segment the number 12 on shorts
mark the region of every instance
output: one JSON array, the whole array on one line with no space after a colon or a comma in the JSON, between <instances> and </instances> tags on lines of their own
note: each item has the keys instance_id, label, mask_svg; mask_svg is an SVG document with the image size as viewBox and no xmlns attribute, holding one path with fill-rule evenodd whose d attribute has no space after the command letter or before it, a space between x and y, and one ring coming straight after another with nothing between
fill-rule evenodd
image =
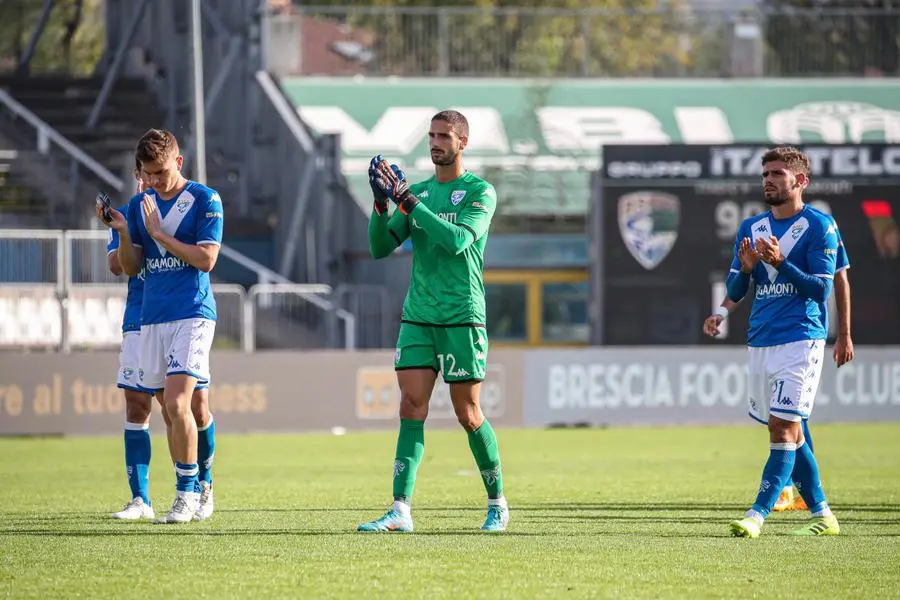
<instances>
[{"instance_id":1,"label":"number 12 on shorts","mask_svg":"<svg viewBox=\"0 0 900 600\"><path fill-rule=\"evenodd\" d=\"M453 354L447 353L449 354L437 354L437 356L440 366L441 373L443 377L455 377L461 375L457 370L457 365L455 357Z\"/></svg>"}]
</instances>

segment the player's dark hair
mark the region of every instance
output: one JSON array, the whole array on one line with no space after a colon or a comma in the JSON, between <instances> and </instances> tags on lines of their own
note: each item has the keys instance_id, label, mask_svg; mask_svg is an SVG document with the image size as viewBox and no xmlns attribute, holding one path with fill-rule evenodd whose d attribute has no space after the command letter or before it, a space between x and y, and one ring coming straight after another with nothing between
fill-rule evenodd
<instances>
[{"instance_id":1,"label":"player's dark hair","mask_svg":"<svg viewBox=\"0 0 900 600\"><path fill-rule=\"evenodd\" d=\"M456 110L444 110L439 112L432 117L432 121L443 121L449 124L454 132L460 137L468 137L469 133L469 126L466 117Z\"/></svg>"},{"instance_id":2,"label":"player's dark hair","mask_svg":"<svg viewBox=\"0 0 900 600\"><path fill-rule=\"evenodd\" d=\"M136 152L134 159L135 157L135 169L139 171L143 168L142 167L141 161L138 157L137 153Z\"/></svg>"},{"instance_id":3,"label":"player's dark hair","mask_svg":"<svg viewBox=\"0 0 900 600\"><path fill-rule=\"evenodd\" d=\"M802 174L809 176L810 168L808 157L800 150L792 146L780 146L768 150L762 157L762 165L771 162L779 161L785 163L794 174L804 173Z\"/></svg>"},{"instance_id":4,"label":"player's dark hair","mask_svg":"<svg viewBox=\"0 0 900 600\"><path fill-rule=\"evenodd\" d=\"M161 129L150 129L140 138L137 144L135 156L139 167L141 163L150 162L160 162L165 160L178 153L178 144L174 134L169 131Z\"/></svg>"}]
</instances>

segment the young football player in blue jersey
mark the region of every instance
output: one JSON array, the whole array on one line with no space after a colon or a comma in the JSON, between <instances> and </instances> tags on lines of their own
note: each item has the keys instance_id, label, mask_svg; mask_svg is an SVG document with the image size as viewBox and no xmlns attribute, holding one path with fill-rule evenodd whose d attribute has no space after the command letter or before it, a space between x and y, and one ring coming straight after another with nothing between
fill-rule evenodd
<instances>
[{"instance_id":1,"label":"young football player in blue jersey","mask_svg":"<svg viewBox=\"0 0 900 600\"><path fill-rule=\"evenodd\" d=\"M835 223L836 234L838 239L838 252L836 258L836 269L834 279L834 290L836 301L838 330L833 349L832 356L838 368L854 359L854 347L850 328L851 318L851 292L848 273L850 263L837 224ZM703 332L711 337L717 337L720 333L720 326L739 302L734 302L726 295L715 312L706 319L703 326ZM801 495L795 490L791 480L782 490L773 508L775 512L807 510L808 506ZM811 451L815 451L807 419L802 422L803 436ZM821 303L820 309L824 315L827 311L826 303Z\"/></svg>"},{"instance_id":2,"label":"young football player in blue jersey","mask_svg":"<svg viewBox=\"0 0 900 600\"><path fill-rule=\"evenodd\" d=\"M171 510L156 523L185 523L197 518L202 497L198 460L198 430L191 408L191 399L197 383L209 383L209 356L215 330L216 306L211 288L209 274L217 260L223 232L223 207L218 192L181 175L183 160L175 136L166 130L151 129L138 141L136 155L141 164L141 177L151 187L130 200L125 212L112 210L109 226L119 233L118 259L124 272L133 277L144 269L144 295L141 311L141 344L137 386L153 391L161 401L171 433L170 449L176 472L176 495Z\"/></svg>"},{"instance_id":3,"label":"young football player in blue jersey","mask_svg":"<svg viewBox=\"0 0 900 600\"><path fill-rule=\"evenodd\" d=\"M120 351L117 386L124 391L126 411L124 439L126 471L132 498L121 510L112 514L113 518L125 520L151 519L155 516L149 496L149 466L151 457L150 422L152 394L137 384L140 352L140 317L143 294L143 269L139 274L128 279L128 289L122 327L123 339ZM201 520L210 517L214 509L212 489L212 466L215 448L215 424L209 409L208 384L197 384L192 399L192 410L198 429L198 457L200 488L200 502L195 518ZM115 276L123 273L118 259L119 235L114 229L110 229L107 247L108 253L108 268ZM136 159L134 175L137 182L137 194L142 194L145 186L140 176L140 162ZM163 410L163 415L167 425L167 438L170 444L172 438L167 415ZM127 205L119 211L126 211Z\"/></svg>"},{"instance_id":4,"label":"young football player in blue jersey","mask_svg":"<svg viewBox=\"0 0 900 600\"><path fill-rule=\"evenodd\" d=\"M728 298L737 303L748 291L751 278L756 282L748 331L750 417L769 426L770 454L764 468L757 498L745 517L729 524L734 536L757 538L782 489L793 479L814 517L807 525L795 531L795 535L837 535L840 531L838 522L828 505L819 475L817 462L803 435L802 421L811 415L824 360L824 346L827 335L827 313L822 309L831 291L839 245L836 228L831 216L803 203L802 194L809 183L809 160L803 153L793 147L778 147L766 152L761 160L765 202L772 208L765 213L748 218L742 224L736 237L734 257L726 283Z\"/></svg>"}]
</instances>

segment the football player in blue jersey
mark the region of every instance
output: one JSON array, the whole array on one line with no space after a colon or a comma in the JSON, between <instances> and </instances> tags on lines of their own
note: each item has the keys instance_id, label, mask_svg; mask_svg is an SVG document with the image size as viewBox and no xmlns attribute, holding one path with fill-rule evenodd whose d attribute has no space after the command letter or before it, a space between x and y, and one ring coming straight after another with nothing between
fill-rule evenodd
<instances>
[{"instance_id":1,"label":"football player in blue jersey","mask_svg":"<svg viewBox=\"0 0 900 600\"><path fill-rule=\"evenodd\" d=\"M223 232L223 206L217 192L199 183L188 180L180 173L183 162L175 135L165 130L151 129L138 141L136 155L141 164L141 177L150 188L131 199L125 212L112 210L109 225L119 234L118 260L124 272L134 277L144 270L144 295L141 309L140 362L137 382L140 387L154 392L161 401L171 434L170 449L176 472L176 495L171 510L156 523L186 523L199 517L203 486L198 477L198 428L191 410L191 399L197 384L209 383L209 357L215 329L216 309L209 274L217 260Z\"/></svg>"},{"instance_id":2,"label":"football player in blue jersey","mask_svg":"<svg viewBox=\"0 0 900 600\"><path fill-rule=\"evenodd\" d=\"M768 150L761 159L765 202L771 207L769 211L749 218L742 223L736 236L734 256L726 284L728 298L739 302L749 290L751 277L755 283L748 334L749 360L749 415L769 428L770 449L756 500L744 518L729 523L730 530L734 536L757 538L782 489L793 479L814 517L808 524L793 532L798 535L838 535L841 529L829 506L820 480L817 462L803 435L802 421L811 415L824 361L824 346L827 335L827 314L823 309L832 287L839 245L836 227L829 215L803 203L802 195L809 182L809 160L796 148L784 146Z\"/></svg>"},{"instance_id":3,"label":"football player in blue jersey","mask_svg":"<svg viewBox=\"0 0 900 600\"><path fill-rule=\"evenodd\" d=\"M851 316L851 293L848 272L850 265L846 250L840 235L840 231L835 223L836 232L838 239L838 252L836 258L836 269L834 279L834 289L837 313L837 334L834 344L832 356L838 368L854 359L854 347L850 328ZM808 506L801 495L795 490L793 480L783 488L773 508L775 512L807 510ZM720 333L720 326L739 302L734 302L726 295L715 312L706 319L703 326L703 332L711 337L717 337ZM808 419L803 419L802 424L803 434L810 451L814 450L811 434L808 425ZM825 303L820 305L821 312L826 315L827 307Z\"/></svg>"},{"instance_id":4,"label":"football player in blue jersey","mask_svg":"<svg viewBox=\"0 0 900 600\"><path fill-rule=\"evenodd\" d=\"M120 350L117 386L124 391L126 411L124 438L126 471L132 498L121 510L112 514L113 518L125 520L151 519L155 516L149 496L149 468L151 456L150 421L152 393L138 385L140 346L140 319L144 274L142 270L139 274L128 279L128 289L122 327L123 338ZM200 504L195 518L200 520L210 517L214 509L212 490L212 465L215 447L215 424L209 409L208 384L199 383L192 397L192 410L198 429L198 457L200 488ZM121 275L123 271L118 259L119 235L114 229L110 229L107 247L108 253L108 268L115 275ZM134 174L137 184L136 194L142 194L146 186L140 177L141 163L135 158L136 164ZM171 431L167 414L162 412L167 425L167 438L171 444ZM126 212L124 206L119 212Z\"/></svg>"}]
</instances>

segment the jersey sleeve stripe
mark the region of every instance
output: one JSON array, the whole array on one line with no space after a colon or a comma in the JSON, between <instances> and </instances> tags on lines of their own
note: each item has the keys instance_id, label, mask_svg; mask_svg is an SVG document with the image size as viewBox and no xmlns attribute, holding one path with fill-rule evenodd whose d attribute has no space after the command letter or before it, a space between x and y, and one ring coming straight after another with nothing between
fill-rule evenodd
<instances>
[{"instance_id":1,"label":"jersey sleeve stripe","mask_svg":"<svg viewBox=\"0 0 900 600\"><path fill-rule=\"evenodd\" d=\"M221 246L220 242L219 242L215 240L199 240L196 245L212 245Z\"/></svg>"},{"instance_id":2,"label":"jersey sleeve stripe","mask_svg":"<svg viewBox=\"0 0 900 600\"><path fill-rule=\"evenodd\" d=\"M833 279L833 275L829 274L815 274L814 276L827 279Z\"/></svg>"},{"instance_id":3,"label":"jersey sleeve stripe","mask_svg":"<svg viewBox=\"0 0 900 600\"><path fill-rule=\"evenodd\" d=\"M461 224L460 226L470 232L475 240L479 239L478 238L477 233L472 228L465 224Z\"/></svg>"},{"instance_id":4,"label":"jersey sleeve stripe","mask_svg":"<svg viewBox=\"0 0 900 600\"><path fill-rule=\"evenodd\" d=\"M392 230L389 229L389 232L392 237L396 242L397 246L400 246L402 243L400 239L396 233Z\"/></svg>"},{"instance_id":5,"label":"jersey sleeve stripe","mask_svg":"<svg viewBox=\"0 0 900 600\"><path fill-rule=\"evenodd\" d=\"M110 249L112 250L108 250L107 256L111 255L116 252L117 252L117 249Z\"/></svg>"},{"instance_id":6,"label":"jersey sleeve stripe","mask_svg":"<svg viewBox=\"0 0 900 600\"><path fill-rule=\"evenodd\" d=\"M836 273L846 270L850 268L850 265L846 265L835 270L835 274Z\"/></svg>"},{"instance_id":7,"label":"jersey sleeve stripe","mask_svg":"<svg viewBox=\"0 0 900 600\"><path fill-rule=\"evenodd\" d=\"M737 273L740 271L736 269L730 269L729 272L733 273Z\"/></svg>"},{"instance_id":8,"label":"jersey sleeve stripe","mask_svg":"<svg viewBox=\"0 0 900 600\"><path fill-rule=\"evenodd\" d=\"M144 247L140 244L139 244L132 242L132 246L138 248L142 248Z\"/></svg>"}]
</instances>

